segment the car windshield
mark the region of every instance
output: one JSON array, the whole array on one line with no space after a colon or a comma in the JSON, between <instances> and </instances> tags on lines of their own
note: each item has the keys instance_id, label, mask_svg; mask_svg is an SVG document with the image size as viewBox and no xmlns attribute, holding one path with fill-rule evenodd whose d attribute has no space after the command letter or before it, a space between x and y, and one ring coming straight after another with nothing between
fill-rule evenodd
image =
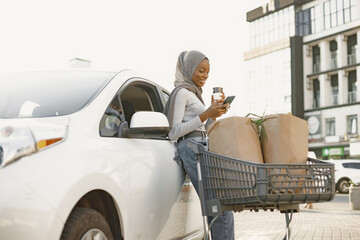
<instances>
[{"instance_id":1,"label":"car windshield","mask_svg":"<svg viewBox=\"0 0 360 240\"><path fill-rule=\"evenodd\" d=\"M78 111L88 104L103 88L112 78L117 73L111 72L79 71L49 71L47 72L35 72L7 74L0 77L0 118L25 118L46 117L67 115Z\"/></svg>"}]
</instances>

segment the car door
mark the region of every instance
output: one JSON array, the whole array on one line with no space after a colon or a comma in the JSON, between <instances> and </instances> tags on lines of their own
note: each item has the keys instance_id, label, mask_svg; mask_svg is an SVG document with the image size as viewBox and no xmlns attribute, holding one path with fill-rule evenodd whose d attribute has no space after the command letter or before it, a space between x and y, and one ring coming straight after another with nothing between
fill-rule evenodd
<instances>
[{"instance_id":1,"label":"car door","mask_svg":"<svg viewBox=\"0 0 360 240\"><path fill-rule=\"evenodd\" d=\"M123 85L106 110L100 124L100 135L104 137L110 137L112 140L112 148L127 152L121 156L122 160L126 159L130 185L128 193L128 223L131 227L131 231L125 233L127 239L165 239L182 238L187 235L201 235L201 224L194 224L190 228L186 226L189 224L187 210L187 206L190 201L182 201L189 197L182 195L184 189L183 185L185 177L184 171L181 165L173 159L175 155L176 149L173 142L166 138L129 138L121 133L124 125L127 127L131 125L131 118L134 113L140 111L149 111L162 112L164 105L164 97L157 86L149 81L141 79L130 79ZM200 207L197 212L193 211L198 218L198 222L201 223ZM192 194L189 190L185 195ZM199 229L194 230L194 226Z\"/></svg>"},{"instance_id":2,"label":"car door","mask_svg":"<svg viewBox=\"0 0 360 240\"><path fill-rule=\"evenodd\" d=\"M177 199L171 210L170 216L165 226L160 234L156 240L161 240L176 239L181 234L183 239L203 239L203 225L202 221L200 201L195 189L190 181L190 179L186 176L185 180ZM169 93L167 91L160 88L159 91L163 96L163 101L164 106L169 97Z\"/></svg>"},{"instance_id":3,"label":"car door","mask_svg":"<svg viewBox=\"0 0 360 240\"><path fill-rule=\"evenodd\" d=\"M360 162L355 162L349 162L343 163L344 171L347 176L354 182L359 182L360 180Z\"/></svg>"}]
</instances>

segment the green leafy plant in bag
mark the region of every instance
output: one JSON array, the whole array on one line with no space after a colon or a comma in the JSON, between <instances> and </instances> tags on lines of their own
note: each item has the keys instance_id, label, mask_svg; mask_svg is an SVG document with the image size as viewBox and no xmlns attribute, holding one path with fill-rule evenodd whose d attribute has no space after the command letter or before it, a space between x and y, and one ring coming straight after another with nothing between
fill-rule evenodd
<instances>
[{"instance_id":1,"label":"green leafy plant in bag","mask_svg":"<svg viewBox=\"0 0 360 240\"><path fill-rule=\"evenodd\" d=\"M253 125L252 125L258 136L260 141L261 147L263 147L263 143L267 137L266 134L266 132L262 124L263 124L264 120L265 122L266 120L264 117L264 112L262 116L257 115L252 113L248 113L245 117L249 117ZM250 117L251 116L253 117Z\"/></svg>"}]
</instances>

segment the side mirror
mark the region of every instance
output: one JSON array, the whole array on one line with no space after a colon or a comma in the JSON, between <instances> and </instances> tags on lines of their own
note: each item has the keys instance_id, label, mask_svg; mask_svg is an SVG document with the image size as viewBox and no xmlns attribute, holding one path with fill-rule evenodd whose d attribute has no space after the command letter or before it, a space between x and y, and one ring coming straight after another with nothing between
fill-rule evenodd
<instances>
[{"instance_id":1,"label":"side mirror","mask_svg":"<svg viewBox=\"0 0 360 240\"><path fill-rule=\"evenodd\" d=\"M131 124L129 129L127 122L123 122L120 126L119 134L123 137L146 138L161 137L165 137L169 133L170 129L169 123L167 117L163 113L157 112L143 111L134 113L131 119Z\"/></svg>"}]
</instances>

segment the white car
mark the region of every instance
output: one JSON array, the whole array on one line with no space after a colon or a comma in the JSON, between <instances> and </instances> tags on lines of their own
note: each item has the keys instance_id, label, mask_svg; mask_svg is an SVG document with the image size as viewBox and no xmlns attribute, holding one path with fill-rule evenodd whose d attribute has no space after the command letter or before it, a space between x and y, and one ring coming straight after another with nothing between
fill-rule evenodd
<instances>
[{"instance_id":1,"label":"white car","mask_svg":"<svg viewBox=\"0 0 360 240\"><path fill-rule=\"evenodd\" d=\"M356 183L360 182L360 160L353 160L349 159L347 160L329 160L329 162L333 163L335 168L335 176L336 190L340 193L348 193L349 191L350 181Z\"/></svg>"},{"instance_id":2,"label":"white car","mask_svg":"<svg viewBox=\"0 0 360 240\"><path fill-rule=\"evenodd\" d=\"M169 124L166 117L162 112L169 93L158 85L130 71L112 72L70 70L64 71L30 72L3 75L0 82L0 239L9 240L34 239L38 240L71 239L123 239L127 240L142 239L203 239L203 227L199 198L191 185L184 184L185 174L182 166L174 158L176 150L175 144L166 137L169 130Z\"/></svg>"}]
</instances>

